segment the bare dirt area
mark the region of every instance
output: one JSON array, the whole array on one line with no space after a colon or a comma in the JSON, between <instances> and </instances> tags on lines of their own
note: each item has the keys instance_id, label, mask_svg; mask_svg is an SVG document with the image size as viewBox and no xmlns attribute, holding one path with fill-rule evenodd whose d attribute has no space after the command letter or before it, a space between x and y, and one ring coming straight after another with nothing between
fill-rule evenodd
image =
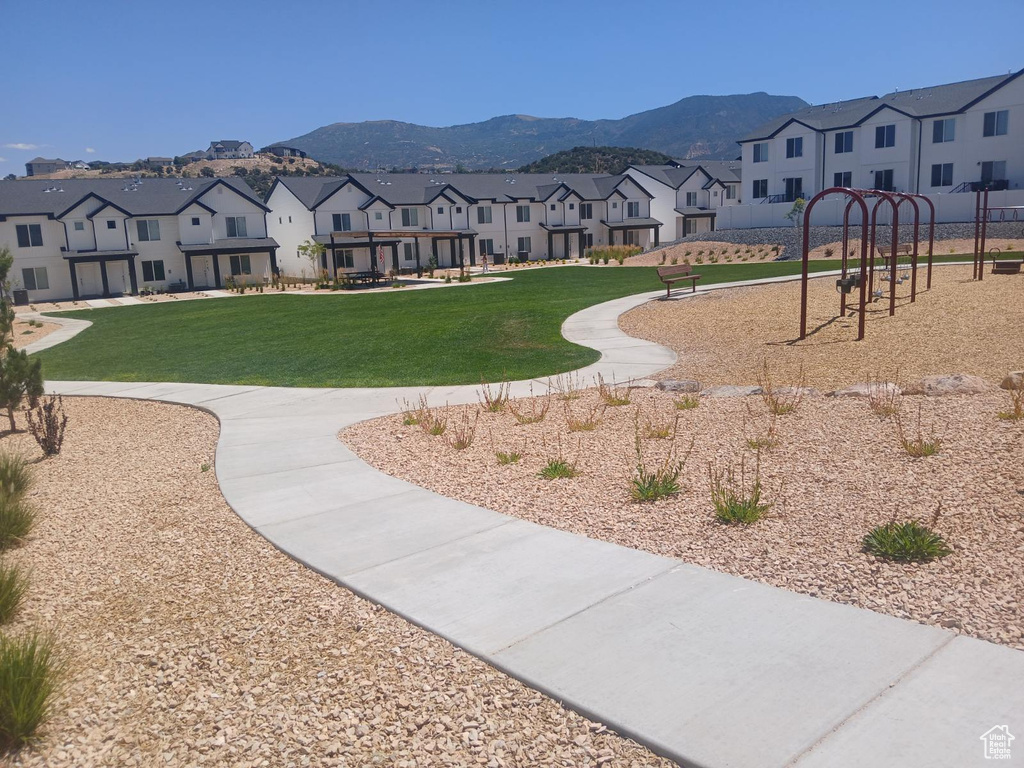
<instances>
[{"instance_id":1,"label":"bare dirt area","mask_svg":"<svg viewBox=\"0 0 1024 768\"><path fill-rule=\"evenodd\" d=\"M553 398L543 421L522 425L509 413L480 413L473 444L462 451L397 415L355 425L340 437L377 469L442 494L546 525L675 558L802 593L947 628L1017 648L1024 648L1024 582L1019 578L1024 561L1024 423L1000 420L996 413L1009 407L1009 393L999 390L976 396L902 397L901 413L908 430L916 435L919 414L922 434L942 440L939 454L914 460L899 445L893 419L876 416L863 398L806 397L796 411L776 418L774 447L760 451L760 478L765 500L773 505L765 518L749 526L724 524L715 519L708 470L743 469L749 488L759 460L747 441L767 436L771 419L761 397L703 398L697 408L677 411L672 394L649 389L632 391L630 404L600 410L600 397L592 388L575 401ZM950 556L924 564L899 564L875 558L862 550L862 539L873 526L916 518L938 531L954 551ZM650 471L691 452L679 478L680 493L654 502L634 502L629 485L637 462L635 447L638 426L645 466ZM576 466L579 476L548 481L538 473L557 457ZM446 434L475 417L475 405L449 409ZM569 431L566 409L578 421L597 409L600 421L592 431ZM522 454L516 463L499 464L497 452ZM648 426L675 433L666 439L649 437ZM538 400L513 403L523 412L532 413Z\"/></svg>"},{"instance_id":2,"label":"bare dirt area","mask_svg":"<svg viewBox=\"0 0 1024 768\"><path fill-rule=\"evenodd\" d=\"M13 341L15 348L22 348L29 344L40 340L56 330L59 326L58 324L39 321L34 321L31 324L27 321L16 319L13 326Z\"/></svg>"},{"instance_id":3,"label":"bare dirt area","mask_svg":"<svg viewBox=\"0 0 1024 768\"><path fill-rule=\"evenodd\" d=\"M897 315L889 317L887 298L869 305L865 340L856 342L857 316L838 318L839 301L834 278L813 279L809 282L808 337L798 343L800 281L761 286L733 288L673 301L652 301L622 316L620 326L626 333L665 345L679 352L677 364L657 377L695 379L704 384L756 384L766 359L777 384L797 384L802 374L805 384L825 390L871 379L908 381L928 374L973 373L997 385L1008 371L1024 367L1024 275L986 275L982 282L971 281L971 266L941 266L934 269L932 290L924 290L924 270L920 272L917 302L909 303L909 281L897 287Z\"/></svg>"},{"instance_id":4,"label":"bare dirt area","mask_svg":"<svg viewBox=\"0 0 1024 768\"><path fill-rule=\"evenodd\" d=\"M29 598L11 631L38 624L56 626L73 674L38 747L11 760L15 766L408 766L651 766L669 763L573 713L438 638L361 599L289 559L248 528L224 503L212 469L218 424L211 416L181 407L142 402L64 398L71 421L62 454L33 465L37 482L30 496L41 516L28 542L7 556L32 568ZM26 434L0 439L0 448L38 456L38 449Z\"/></svg>"}]
</instances>

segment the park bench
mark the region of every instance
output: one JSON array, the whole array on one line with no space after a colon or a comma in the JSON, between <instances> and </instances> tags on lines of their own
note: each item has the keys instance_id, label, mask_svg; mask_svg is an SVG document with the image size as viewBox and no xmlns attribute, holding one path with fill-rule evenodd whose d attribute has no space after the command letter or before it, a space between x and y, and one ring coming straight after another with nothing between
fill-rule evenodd
<instances>
[{"instance_id":1,"label":"park bench","mask_svg":"<svg viewBox=\"0 0 1024 768\"><path fill-rule=\"evenodd\" d=\"M1020 274L1024 260L1019 258L1005 258L1000 260L996 257L1001 254L998 249L991 249L989 253L992 265L991 274Z\"/></svg>"},{"instance_id":2,"label":"park bench","mask_svg":"<svg viewBox=\"0 0 1024 768\"><path fill-rule=\"evenodd\" d=\"M882 261L884 268L888 269L890 260L889 259L891 248L889 247L878 246L876 249ZM897 260L903 256L911 256L913 252L913 247L909 244L899 244L896 249Z\"/></svg>"},{"instance_id":3,"label":"park bench","mask_svg":"<svg viewBox=\"0 0 1024 768\"><path fill-rule=\"evenodd\" d=\"M670 297L673 284L677 282L689 280L692 286L692 292L696 291L696 281L700 279L700 275L692 274L692 265L679 265L677 266L666 266L658 267L658 277L666 286L666 298Z\"/></svg>"}]
</instances>

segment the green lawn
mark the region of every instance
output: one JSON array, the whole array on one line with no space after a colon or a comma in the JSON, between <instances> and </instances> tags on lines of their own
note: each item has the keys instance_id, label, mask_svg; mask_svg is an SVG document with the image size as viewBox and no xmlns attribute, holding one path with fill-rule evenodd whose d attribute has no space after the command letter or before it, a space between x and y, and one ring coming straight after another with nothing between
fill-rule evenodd
<instances>
[{"instance_id":1,"label":"green lawn","mask_svg":"<svg viewBox=\"0 0 1024 768\"><path fill-rule=\"evenodd\" d=\"M511 282L430 290L331 296L263 295L77 311L66 315L90 320L94 324L72 340L40 353L47 380L170 381L320 387L341 387L458 384L547 376L596 362L600 353L565 341L559 333L562 320L579 310L606 300L661 288L654 268L605 268L565 267L509 273ZM703 284L799 273L799 263L760 263L745 265L699 265ZM814 272L838 267L836 262L812 262Z\"/></svg>"}]
</instances>

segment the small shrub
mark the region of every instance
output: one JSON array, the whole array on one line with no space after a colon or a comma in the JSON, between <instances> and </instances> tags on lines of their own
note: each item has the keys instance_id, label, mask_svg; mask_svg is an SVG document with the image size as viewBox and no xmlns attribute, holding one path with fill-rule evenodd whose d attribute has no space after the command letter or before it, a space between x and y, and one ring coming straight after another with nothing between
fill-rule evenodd
<instances>
[{"instance_id":1,"label":"small shrub","mask_svg":"<svg viewBox=\"0 0 1024 768\"><path fill-rule=\"evenodd\" d=\"M208 463L202 463L200 469L201 473L205 473L211 470L211 465Z\"/></svg>"},{"instance_id":2,"label":"small shrub","mask_svg":"<svg viewBox=\"0 0 1024 768\"><path fill-rule=\"evenodd\" d=\"M611 407L617 407L627 405L631 402L632 387L628 385L624 387L617 388L614 382L614 378L610 385L606 382L601 374L598 374L596 381L599 395L604 404Z\"/></svg>"},{"instance_id":3,"label":"small shrub","mask_svg":"<svg viewBox=\"0 0 1024 768\"><path fill-rule=\"evenodd\" d=\"M517 452L496 452L497 461L499 465L517 464L523 456Z\"/></svg>"},{"instance_id":4,"label":"small shrub","mask_svg":"<svg viewBox=\"0 0 1024 768\"><path fill-rule=\"evenodd\" d=\"M420 415L419 426L428 434L434 436L439 436L444 434L447 428L448 420L448 411L447 406L443 411L430 409L426 407L425 396L420 400L424 408Z\"/></svg>"},{"instance_id":5,"label":"small shrub","mask_svg":"<svg viewBox=\"0 0 1024 768\"><path fill-rule=\"evenodd\" d=\"M471 446L475 437L476 430L479 419L480 411L477 407L471 421L468 410L463 410L461 420L454 423L448 433L446 439L449 446L456 450L465 450Z\"/></svg>"},{"instance_id":6,"label":"small shrub","mask_svg":"<svg viewBox=\"0 0 1024 768\"><path fill-rule=\"evenodd\" d=\"M926 562L949 555L952 551L939 534L919 522L911 520L899 523L892 521L874 528L863 538L863 547L866 552L885 559L906 562Z\"/></svg>"},{"instance_id":7,"label":"small shrub","mask_svg":"<svg viewBox=\"0 0 1024 768\"><path fill-rule=\"evenodd\" d=\"M17 454L7 453L0 453L0 499L18 501L22 499L32 485L32 478L31 473L23 457Z\"/></svg>"},{"instance_id":8,"label":"small shrub","mask_svg":"<svg viewBox=\"0 0 1024 768\"><path fill-rule=\"evenodd\" d=\"M647 439L666 439L670 438L674 439L678 425L679 415L677 410L673 415L673 419L667 421L663 420L654 421L650 419L646 420L644 426L644 434Z\"/></svg>"},{"instance_id":9,"label":"small shrub","mask_svg":"<svg viewBox=\"0 0 1024 768\"><path fill-rule=\"evenodd\" d=\"M805 390L805 377L801 366L797 385L780 389L774 384L766 356L762 361L762 369L757 378L758 384L762 391L761 396L769 412L774 415L783 415L795 412L802 402Z\"/></svg>"},{"instance_id":10,"label":"small shrub","mask_svg":"<svg viewBox=\"0 0 1024 768\"><path fill-rule=\"evenodd\" d=\"M833 247L829 246L824 249L824 255L826 259L830 259L834 256L835 250Z\"/></svg>"},{"instance_id":11,"label":"small shrub","mask_svg":"<svg viewBox=\"0 0 1024 768\"><path fill-rule=\"evenodd\" d=\"M13 751L33 741L41 725L50 715L66 671L66 666L57 649L54 634L41 630L33 630L19 637L0 635L0 750Z\"/></svg>"},{"instance_id":12,"label":"small shrub","mask_svg":"<svg viewBox=\"0 0 1024 768\"><path fill-rule=\"evenodd\" d=\"M46 457L59 454L64 440L65 431L69 419L63 409L61 396L52 396L47 399L41 399L34 408L30 408L26 413L29 430Z\"/></svg>"},{"instance_id":13,"label":"small shrub","mask_svg":"<svg viewBox=\"0 0 1024 768\"><path fill-rule=\"evenodd\" d=\"M6 624L14 617L21 605L28 588L29 580L27 576L18 565L0 561L0 624Z\"/></svg>"},{"instance_id":14,"label":"small shrub","mask_svg":"<svg viewBox=\"0 0 1024 768\"><path fill-rule=\"evenodd\" d=\"M677 494L680 490L679 477L687 462L695 444L695 438L691 440L685 455L681 460L677 458L674 441L664 461L654 469L648 469L644 456L640 425L639 407L634 415L634 435L635 469L630 481L630 495L635 502L649 502Z\"/></svg>"},{"instance_id":15,"label":"small shrub","mask_svg":"<svg viewBox=\"0 0 1024 768\"><path fill-rule=\"evenodd\" d=\"M570 402L566 401L564 404L564 414L568 428L570 432L589 431L594 431L600 424L606 407L603 403L599 402L594 405L589 409L580 414L575 413Z\"/></svg>"},{"instance_id":16,"label":"small shrub","mask_svg":"<svg viewBox=\"0 0 1024 768\"><path fill-rule=\"evenodd\" d=\"M557 378L553 384L549 384L549 389L553 388L557 391L559 399L565 401L575 400L580 398L582 394L582 382L577 374L569 373Z\"/></svg>"},{"instance_id":17,"label":"small shrub","mask_svg":"<svg viewBox=\"0 0 1024 768\"><path fill-rule=\"evenodd\" d=\"M700 398L699 393L693 393L695 394L683 395L673 401L676 409L681 411L693 409L697 408L700 403Z\"/></svg>"},{"instance_id":18,"label":"small shrub","mask_svg":"<svg viewBox=\"0 0 1024 768\"><path fill-rule=\"evenodd\" d=\"M724 469L718 468L709 463L708 473L712 503L718 521L725 524L753 524L766 515L771 508L771 504L762 500L762 487L758 463L750 483L748 485L744 462L741 458L738 477L735 469L731 464Z\"/></svg>"},{"instance_id":19,"label":"small shrub","mask_svg":"<svg viewBox=\"0 0 1024 768\"><path fill-rule=\"evenodd\" d=\"M559 457L550 460L540 472L541 477L549 480L556 479L567 479L575 477L579 474L576 464L569 462L563 458Z\"/></svg>"},{"instance_id":20,"label":"small shrub","mask_svg":"<svg viewBox=\"0 0 1024 768\"><path fill-rule=\"evenodd\" d=\"M905 452L913 458L920 458L932 456L938 454L941 448L942 440L931 431L926 435L922 427L921 416L921 406L919 405L917 414L916 427L912 434L908 434L901 413L893 414L893 421L898 441Z\"/></svg>"},{"instance_id":21,"label":"small shrub","mask_svg":"<svg viewBox=\"0 0 1024 768\"><path fill-rule=\"evenodd\" d=\"M550 407L550 395L540 400L532 398L532 388L531 386L530 409L527 411L522 405L510 400L507 405L509 411L513 416L519 425L524 425L536 423L544 420Z\"/></svg>"},{"instance_id":22,"label":"small shrub","mask_svg":"<svg viewBox=\"0 0 1024 768\"><path fill-rule=\"evenodd\" d=\"M672 257L671 261L671 265L677 265L678 263L678 258L676 257Z\"/></svg>"},{"instance_id":23,"label":"small shrub","mask_svg":"<svg viewBox=\"0 0 1024 768\"><path fill-rule=\"evenodd\" d=\"M511 382L505 381L498 384L496 392L492 391L491 386L482 381L481 385L480 402L485 411L492 413L502 412L509 403Z\"/></svg>"},{"instance_id":24,"label":"small shrub","mask_svg":"<svg viewBox=\"0 0 1024 768\"><path fill-rule=\"evenodd\" d=\"M1016 422L1024 419L1024 386L1008 390L1011 401L1010 411L1002 411L997 414L999 419Z\"/></svg>"},{"instance_id":25,"label":"small shrub","mask_svg":"<svg viewBox=\"0 0 1024 768\"><path fill-rule=\"evenodd\" d=\"M901 412L902 404L902 395L900 387L883 381L871 379L868 384L868 405L871 411L881 419L889 418Z\"/></svg>"}]
</instances>

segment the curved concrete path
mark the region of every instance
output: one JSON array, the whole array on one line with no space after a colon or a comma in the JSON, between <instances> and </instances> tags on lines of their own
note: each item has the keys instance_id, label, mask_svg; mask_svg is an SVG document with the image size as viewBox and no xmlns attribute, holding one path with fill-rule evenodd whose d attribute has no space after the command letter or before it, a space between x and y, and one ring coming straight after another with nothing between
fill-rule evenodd
<instances>
[{"instance_id":1,"label":"curved concrete path","mask_svg":"<svg viewBox=\"0 0 1024 768\"><path fill-rule=\"evenodd\" d=\"M63 394L136 398L195 405L219 417L221 428L215 468L225 500L247 523L282 550L339 583L438 634L541 691L686 766L983 766L982 734L999 724L1024 733L1024 653L854 607L827 602L661 557L545 527L445 497L385 475L365 464L337 439L337 432L352 423L397 411L399 401L425 395L431 404L475 402L479 387L363 389L303 389L163 383L49 382L49 390ZM586 382L597 373L621 381L649 376L674 362L674 352L619 331L617 315L658 296L660 292L620 299L581 311L564 322L565 337L602 351L601 361L572 375ZM547 381L513 383L514 395L545 392Z\"/></svg>"}]
</instances>

